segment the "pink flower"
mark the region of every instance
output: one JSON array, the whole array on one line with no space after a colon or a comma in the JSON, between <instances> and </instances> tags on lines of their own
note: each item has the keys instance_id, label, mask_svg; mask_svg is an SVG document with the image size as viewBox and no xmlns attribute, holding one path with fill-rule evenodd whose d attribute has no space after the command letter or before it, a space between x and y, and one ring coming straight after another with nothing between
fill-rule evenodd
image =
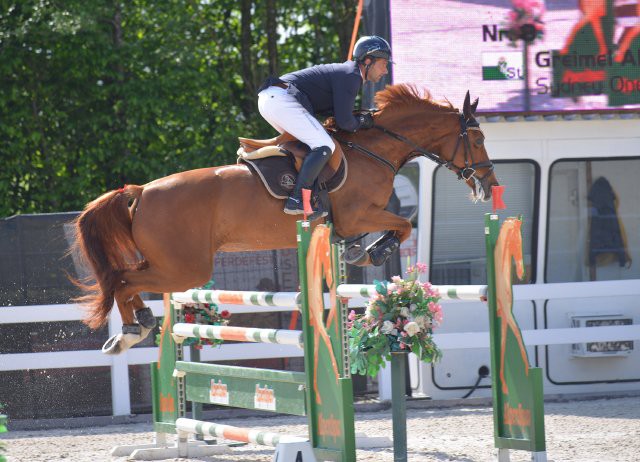
<instances>
[{"instance_id":1,"label":"pink flower","mask_svg":"<svg viewBox=\"0 0 640 462\"><path fill-rule=\"evenodd\" d=\"M396 284L401 284L403 281L401 277L399 276L393 276L391 279L392 282Z\"/></svg>"},{"instance_id":2,"label":"pink flower","mask_svg":"<svg viewBox=\"0 0 640 462\"><path fill-rule=\"evenodd\" d=\"M423 290L428 297L440 297L439 290L432 285L431 283L427 282L426 282L422 284L422 286Z\"/></svg>"},{"instance_id":3,"label":"pink flower","mask_svg":"<svg viewBox=\"0 0 640 462\"><path fill-rule=\"evenodd\" d=\"M400 343L400 348L402 349L406 349L406 345L404 343Z\"/></svg>"},{"instance_id":4,"label":"pink flower","mask_svg":"<svg viewBox=\"0 0 640 462\"><path fill-rule=\"evenodd\" d=\"M426 264L422 263L416 263L416 269L418 273L422 274L426 273L428 268Z\"/></svg>"},{"instance_id":5,"label":"pink flower","mask_svg":"<svg viewBox=\"0 0 640 462\"><path fill-rule=\"evenodd\" d=\"M351 310L348 315L348 320L353 321L355 320L356 316L356 314L354 310Z\"/></svg>"}]
</instances>

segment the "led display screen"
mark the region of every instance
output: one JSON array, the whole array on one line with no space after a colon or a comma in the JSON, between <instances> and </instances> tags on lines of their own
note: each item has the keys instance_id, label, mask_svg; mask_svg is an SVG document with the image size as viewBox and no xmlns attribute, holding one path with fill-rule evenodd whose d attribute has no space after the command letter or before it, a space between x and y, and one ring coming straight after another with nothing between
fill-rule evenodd
<instances>
[{"instance_id":1,"label":"led display screen","mask_svg":"<svg viewBox=\"0 0 640 462\"><path fill-rule=\"evenodd\" d=\"M511 112L614 111L622 109L640 110L640 0L539 0L393 0L390 4L394 83L412 83L429 90L435 99L449 99L455 107L460 107L467 90L480 99L479 112Z\"/></svg>"}]
</instances>

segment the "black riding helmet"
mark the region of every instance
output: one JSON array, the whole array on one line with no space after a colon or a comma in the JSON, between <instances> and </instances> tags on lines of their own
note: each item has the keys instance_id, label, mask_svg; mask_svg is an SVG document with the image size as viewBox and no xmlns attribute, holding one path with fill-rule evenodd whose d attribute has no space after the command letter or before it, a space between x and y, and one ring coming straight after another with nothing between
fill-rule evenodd
<instances>
[{"instance_id":1,"label":"black riding helmet","mask_svg":"<svg viewBox=\"0 0 640 462\"><path fill-rule=\"evenodd\" d=\"M388 42L383 38L373 35L375 36L366 36L362 37L356 42L353 54L353 59L357 62L363 62L366 57L379 58L383 58L391 62L391 48Z\"/></svg>"}]
</instances>

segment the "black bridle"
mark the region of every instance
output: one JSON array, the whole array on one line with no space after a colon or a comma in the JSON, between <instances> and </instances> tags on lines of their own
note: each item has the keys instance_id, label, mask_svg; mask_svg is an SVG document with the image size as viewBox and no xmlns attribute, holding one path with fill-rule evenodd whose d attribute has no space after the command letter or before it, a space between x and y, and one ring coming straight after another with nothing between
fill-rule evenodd
<instances>
[{"instance_id":1,"label":"black bridle","mask_svg":"<svg viewBox=\"0 0 640 462\"><path fill-rule=\"evenodd\" d=\"M480 183L487 178L492 172L494 168L493 163L489 160L481 162L474 162L471 154L471 147L468 135L468 129L474 129L479 130L479 123L474 119L467 121L463 114L459 114L460 132L452 155L449 160L444 160L436 154L425 149L406 137L379 125L374 125L373 128L377 129L389 136L410 146L412 149L405 161L397 168L390 162L372 151L354 142L337 140L344 143L347 147L355 149L363 153L372 158L391 170L395 176L403 165L410 160L416 157L425 157L443 166L457 174L458 179L468 180L475 177ZM457 167L454 163L458 153L461 142L463 143L464 157L464 168ZM488 168L487 172L481 178L476 175L477 168Z\"/></svg>"}]
</instances>

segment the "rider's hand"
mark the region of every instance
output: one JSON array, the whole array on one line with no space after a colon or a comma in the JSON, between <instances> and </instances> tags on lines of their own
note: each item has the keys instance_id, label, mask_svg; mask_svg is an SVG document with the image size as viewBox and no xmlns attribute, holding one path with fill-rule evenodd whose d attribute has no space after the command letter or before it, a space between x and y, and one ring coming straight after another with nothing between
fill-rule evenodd
<instances>
[{"instance_id":1,"label":"rider's hand","mask_svg":"<svg viewBox=\"0 0 640 462\"><path fill-rule=\"evenodd\" d=\"M359 129L369 129L373 127L374 123L373 117L372 113L368 112L363 112L356 115L360 123Z\"/></svg>"}]
</instances>

